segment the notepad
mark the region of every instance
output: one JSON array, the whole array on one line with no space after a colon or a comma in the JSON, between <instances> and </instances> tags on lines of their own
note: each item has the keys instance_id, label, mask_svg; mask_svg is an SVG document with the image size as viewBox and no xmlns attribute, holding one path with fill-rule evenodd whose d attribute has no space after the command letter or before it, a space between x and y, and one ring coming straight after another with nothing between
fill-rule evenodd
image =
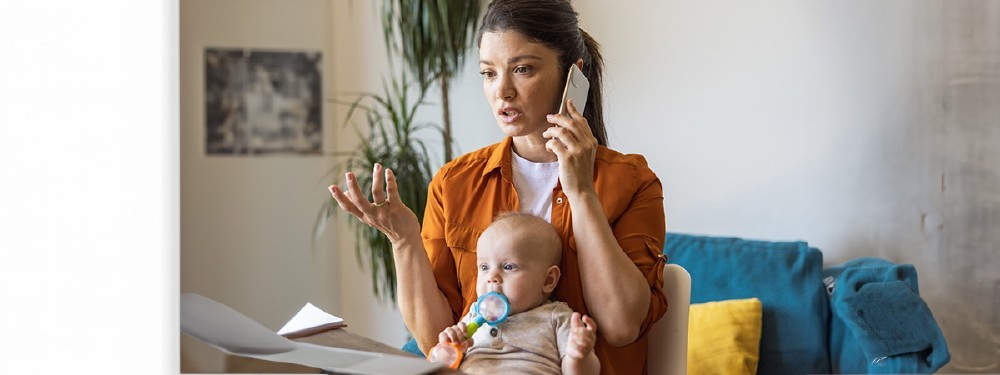
<instances>
[{"instance_id":1,"label":"notepad","mask_svg":"<svg viewBox=\"0 0 1000 375\"><path fill-rule=\"evenodd\" d=\"M310 303L306 303L277 333L285 337L293 339L311 335L328 330L346 326L344 319L328 313Z\"/></svg>"}]
</instances>

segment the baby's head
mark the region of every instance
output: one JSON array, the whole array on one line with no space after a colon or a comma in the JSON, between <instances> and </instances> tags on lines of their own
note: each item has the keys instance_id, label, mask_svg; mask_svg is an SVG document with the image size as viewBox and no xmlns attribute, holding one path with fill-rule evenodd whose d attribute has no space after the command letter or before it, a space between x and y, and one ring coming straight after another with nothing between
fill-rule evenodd
<instances>
[{"instance_id":1,"label":"baby's head","mask_svg":"<svg viewBox=\"0 0 1000 375\"><path fill-rule=\"evenodd\" d=\"M491 291L496 291L505 295L511 303L511 314L522 312L541 305L549 296L555 288L561 275L559 267L562 253L561 239L551 224L538 217L522 213L506 213L498 216L479 238L477 248L477 263L478 269L477 292L480 296Z\"/></svg>"}]
</instances>

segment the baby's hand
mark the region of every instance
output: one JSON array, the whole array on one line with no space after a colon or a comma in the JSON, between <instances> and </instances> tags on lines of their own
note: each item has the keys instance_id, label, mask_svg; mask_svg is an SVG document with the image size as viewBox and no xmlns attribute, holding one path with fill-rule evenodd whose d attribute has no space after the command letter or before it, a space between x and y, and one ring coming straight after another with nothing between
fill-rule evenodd
<instances>
[{"instance_id":1,"label":"baby's hand","mask_svg":"<svg viewBox=\"0 0 1000 375\"><path fill-rule=\"evenodd\" d=\"M472 346L473 342L472 338L467 338L467 325L463 322L459 322L458 324L445 328L439 335L439 342L448 343L454 343L459 345L464 350Z\"/></svg>"},{"instance_id":2,"label":"baby's hand","mask_svg":"<svg viewBox=\"0 0 1000 375\"><path fill-rule=\"evenodd\" d=\"M597 326L595 321L587 315L583 315L582 320L579 312L573 312L571 319L571 329L568 341L566 357L573 359L583 359L592 352L596 341L596 336Z\"/></svg>"}]
</instances>

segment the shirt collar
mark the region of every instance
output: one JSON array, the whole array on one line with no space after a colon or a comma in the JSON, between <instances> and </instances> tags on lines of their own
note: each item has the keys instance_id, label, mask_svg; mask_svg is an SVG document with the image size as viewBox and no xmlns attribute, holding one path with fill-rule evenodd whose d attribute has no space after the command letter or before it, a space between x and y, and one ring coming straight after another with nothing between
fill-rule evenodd
<instances>
[{"instance_id":1,"label":"shirt collar","mask_svg":"<svg viewBox=\"0 0 1000 375\"><path fill-rule=\"evenodd\" d=\"M512 148L512 137L508 136L499 145L499 147L494 148L483 171L483 177L497 169L500 169L501 175L508 179L512 174L511 168L512 164L511 156Z\"/></svg>"}]
</instances>

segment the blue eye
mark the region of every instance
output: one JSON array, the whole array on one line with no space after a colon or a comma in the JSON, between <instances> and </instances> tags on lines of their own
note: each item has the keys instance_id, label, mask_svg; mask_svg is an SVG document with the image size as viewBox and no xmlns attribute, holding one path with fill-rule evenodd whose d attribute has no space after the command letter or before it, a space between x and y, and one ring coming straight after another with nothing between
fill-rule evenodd
<instances>
[{"instance_id":1,"label":"blue eye","mask_svg":"<svg viewBox=\"0 0 1000 375\"><path fill-rule=\"evenodd\" d=\"M509 264L503 264L503 269L508 271L516 269L514 268L516 267L512 264L507 263Z\"/></svg>"},{"instance_id":2,"label":"blue eye","mask_svg":"<svg viewBox=\"0 0 1000 375\"><path fill-rule=\"evenodd\" d=\"M481 264L479 267L481 271L488 271L489 267L485 264Z\"/></svg>"}]
</instances>

